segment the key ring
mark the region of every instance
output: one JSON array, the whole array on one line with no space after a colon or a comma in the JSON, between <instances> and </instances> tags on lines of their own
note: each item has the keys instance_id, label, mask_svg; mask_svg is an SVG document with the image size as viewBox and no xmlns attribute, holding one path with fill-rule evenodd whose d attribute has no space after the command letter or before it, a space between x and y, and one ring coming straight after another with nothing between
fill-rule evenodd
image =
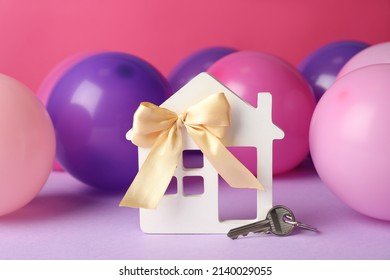
<instances>
[{"instance_id":1,"label":"key ring","mask_svg":"<svg viewBox=\"0 0 390 280\"><path fill-rule=\"evenodd\" d=\"M284 222L295 226L301 228L312 231L318 232L318 229L314 227L307 224L305 224L301 222L294 220L290 215L286 214L283 218Z\"/></svg>"}]
</instances>

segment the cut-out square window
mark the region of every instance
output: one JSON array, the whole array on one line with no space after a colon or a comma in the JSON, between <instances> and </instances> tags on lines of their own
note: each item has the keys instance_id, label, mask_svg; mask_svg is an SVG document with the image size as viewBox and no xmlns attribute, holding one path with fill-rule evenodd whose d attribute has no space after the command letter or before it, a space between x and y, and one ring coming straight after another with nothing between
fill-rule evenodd
<instances>
[{"instance_id":1,"label":"cut-out square window","mask_svg":"<svg viewBox=\"0 0 390 280\"><path fill-rule=\"evenodd\" d=\"M249 147L243 146L230 146L226 148L255 176L257 176L257 148L255 147L247 146Z\"/></svg>"},{"instance_id":2,"label":"cut-out square window","mask_svg":"<svg viewBox=\"0 0 390 280\"><path fill-rule=\"evenodd\" d=\"M187 176L183 177L183 195L186 196L195 195L199 195L204 193L204 181L203 177L199 176Z\"/></svg>"},{"instance_id":3,"label":"cut-out square window","mask_svg":"<svg viewBox=\"0 0 390 280\"><path fill-rule=\"evenodd\" d=\"M165 193L165 195L174 194L176 194L178 192L177 179L174 175L171 180Z\"/></svg>"},{"instance_id":4,"label":"cut-out square window","mask_svg":"<svg viewBox=\"0 0 390 280\"><path fill-rule=\"evenodd\" d=\"M201 168L204 166L203 157L203 153L199 150L183 150L183 167L186 168Z\"/></svg>"}]
</instances>

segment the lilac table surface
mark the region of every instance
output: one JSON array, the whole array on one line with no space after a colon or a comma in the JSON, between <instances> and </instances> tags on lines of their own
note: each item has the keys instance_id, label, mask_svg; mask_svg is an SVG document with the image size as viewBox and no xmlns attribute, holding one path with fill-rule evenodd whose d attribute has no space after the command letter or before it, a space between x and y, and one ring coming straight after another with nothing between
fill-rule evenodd
<instances>
[{"instance_id":1,"label":"lilac table surface","mask_svg":"<svg viewBox=\"0 0 390 280\"><path fill-rule=\"evenodd\" d=\"M274 178L274 204L284 204L292 209L297 219L320 228L320 234L297 229L291 236L281 238L267 234L253 235L233 241L224 235L149 235L142 232L139 227L139 211L135 209L118 207L122 194L106 194L84 185L65 173L53 172L39 195L28 205L22 209L5 217L0 217L0 259L178 259L275 259L390 259L390 222L376 220L357 213L344 204L323 184L310 164L306 164L287 174Z\"/></svg>"}]
</instances>

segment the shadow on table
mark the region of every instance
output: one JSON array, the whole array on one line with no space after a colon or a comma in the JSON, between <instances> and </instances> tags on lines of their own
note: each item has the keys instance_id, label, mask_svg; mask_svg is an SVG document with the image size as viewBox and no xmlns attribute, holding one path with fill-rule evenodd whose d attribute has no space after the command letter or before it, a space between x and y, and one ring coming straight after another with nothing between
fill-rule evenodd
<instances>
[{"instance_id":1,"label":"shadow on table","mask_svg":"<svg viewBox=\"0 0 390 280\"><path fill-rule=\"evenodd\" d=\"M384 229L388 230L390 226L390 222L376 219L362 214L352 209L327 187L320 179L310 158L309 157L297 167L291 171L274 177L274 197L276 201L289 207L293 210L297 220L309 224L318 228L320 232L337 227L341 229L353 228L357 225L364 225L373 229Z\"/></svg>"},{"instance_id":2,"label":"shadow on table","mask_svg":"<svg viewBox=\"0 0 390 280\"><path fill-rule=\"evenodd\" d=\"M45 192L40 194L28 204L19 210L0 218L0 224L32 223L40 221L55 219L61 216L68 216L96 207L100 207L103 205L110 207L118 207L120 201L124 192L118 192L114 193L106 192L87 186L80 186L80 188L70 192L61 193L57 191L54 193L49 193Z\"/></svg>"},{"instance_id":3,"label":"shadow on table","mask_svg":"<svg viewBox=\"0 0 390 280\"><path fill-rule=\"evenodd\" d=\"M91 207L92 207L99 202L95 199L86 196L82 196L75 194L48 194L37 197L27 205L21 209L15 212L0 218L0 224L6 223L33 222L54 219L60 216L74 214L74 212L78 212Z\"/></svg>"},{"instance_id":4,"label":"shadow on table","mask_svg":"<svg viewBox=\"0 0 390 280\"><path fill-rule=\"evenodd\" d=\"M274 175L274 180L298 180L306 178L304 177L318 176L314 165L310 157L307 157L303 162L293 169L284 173Z\"/></svg>"}]
</instances>

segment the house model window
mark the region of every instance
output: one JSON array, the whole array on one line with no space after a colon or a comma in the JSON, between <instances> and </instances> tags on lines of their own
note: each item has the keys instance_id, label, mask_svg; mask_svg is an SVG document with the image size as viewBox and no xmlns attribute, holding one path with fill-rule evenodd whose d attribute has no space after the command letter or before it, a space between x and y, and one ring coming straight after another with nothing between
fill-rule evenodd
<instances>
[{"instance_id":1,"label":"house model window","mask_svg":"<svg viewBox=\"0 0 390 280\"><path fill-rule=\"evenodd\" d=\"M183 146L182 159L177 166L174 176L166 193L158 205L156 209L140 209L140 219L141 229L147 233L226 233L230 229L260 219L264 219L268 211L272 206L272 144L274 139L281 139L284 135L283 131L272 123L271 112L271 93L259 93L257 109L250 105L210 75L202 72L168 99L161 106L177 113L184 112L188 107L213 94L224 92L231 109L231 124L226 135L221 141L240 160L239 153L233 149L237 147L244 147L244 154L249 152L251 157L255 157L255 163L246 167L255 174L264 187L265 191L253 190L253 196L256 201L256 210L255 217L251 219L221 219L219 213L219 188L220 180L218 174L208 160L201 153L198 148L183 127ZM141 167L149 152L150 148L139 148L139 165ZM245 159L249 156L243 156L242 161L245 166Z\"/></svg>"}]
</instances>

